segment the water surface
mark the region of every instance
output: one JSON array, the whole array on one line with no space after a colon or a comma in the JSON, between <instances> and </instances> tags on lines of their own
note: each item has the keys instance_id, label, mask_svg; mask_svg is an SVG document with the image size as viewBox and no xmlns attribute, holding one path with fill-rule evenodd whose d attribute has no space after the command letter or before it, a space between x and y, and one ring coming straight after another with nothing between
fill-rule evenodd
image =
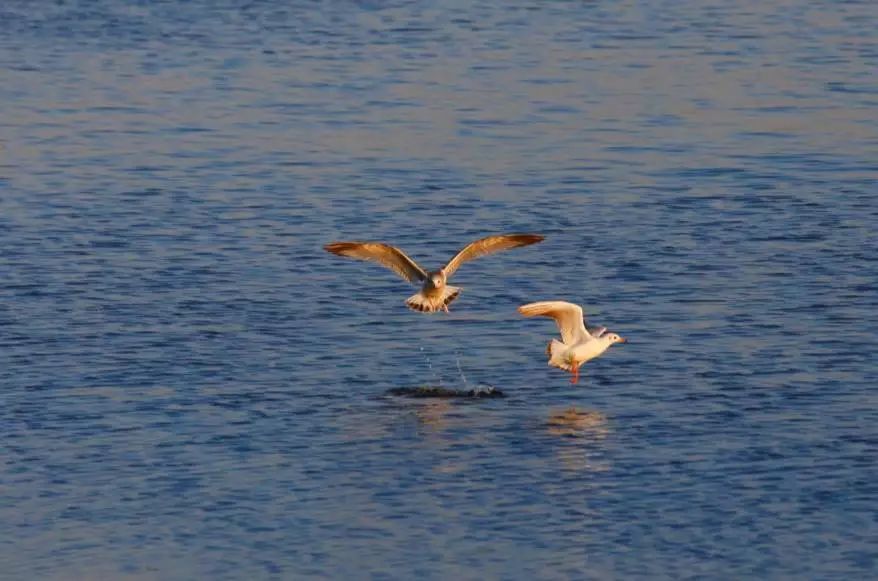
<instances>
[{"instance_id":1,"label":"water surface","mask_svg":"<svg viewBox=\"0 0 878 581\"><path fill-rule=\"evenodd\" d=\"M0 6L0 361L0 576L16 579L505 578L864 578L876 575L878 272L878 81L878 10L873 2L385 2L138 2L131 0L9 1ZM543 232L546 242L464 265L454 279L465 290L449 315L423 316L402 304L413 290L387 270L325 254L321 245L333 240L376 239L397 244L432 269L472 238L504 231ZM589 317L632 340L584 367L579 386L545 364L544 345L556 331L549 320L524 320L514 310L521 302L558 298L582 303ZM385 395L387 390L424 385L469 388L482 384L502 389L508 397L470 401L409 399Z\"/></svg>"}]
</instances>

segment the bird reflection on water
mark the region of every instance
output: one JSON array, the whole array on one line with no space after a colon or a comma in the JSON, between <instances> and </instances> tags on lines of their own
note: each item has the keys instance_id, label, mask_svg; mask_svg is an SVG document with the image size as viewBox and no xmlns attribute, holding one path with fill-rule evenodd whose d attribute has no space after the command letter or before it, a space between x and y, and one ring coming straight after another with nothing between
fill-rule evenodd
<instances>
[{"instance_id":1,"label":"bird reflection on water","mask_svg":"<svg viewBox=\"0 0 878 581\"><path fill-rule=\"evenodd\" d=\"M608 471L610 467L607 462L597 460L596 447L598 443L606 439L610 432L606 416L599 411L578 409L573 407L562 410L551 412L546 423L546 432L552 436L563 438L556 452L561 465L566 469L572 471Z\"/></svg>"},{"instance_id":2,"label":"bird reflection on water","mask_svg":"<svg viewBox=\"0 0 878 581\"><path fill-rule=\"evenodd\" d=\"M436 432L444 430L447 426L448 422L447 416L452 408L451 403L447 400L439 399L441 400L430 400L419 406L414 412L419 424L429 431Z\"/></svg>"},{"instance_id":3,"label":"bird reflection on water","mask_svg":"<svg viewBox=\"0 0 878 581\"><path fill-rule=\"evenodd\" d=\"M608 433L606 416L599 411L583 410L571 407L564 410L552 412L547 420L548 430L550 434L558 436L604 439Z\"/></svg>"},{"instance_id":4,"label":"bird reflection on water","mask_svg":"<svg viewBox=\"0 0 878 581\"><path fill-rule=\"evenodd\" d=\"M609 470L610 466L602 457L600 452L601 444L611 433L607 418L604 414L598 411L572 407L561 410L552 410L545 422L541 422L533 436L537 436L543 430L551 436L553 441L552 447L563 470L579 472L585 471L600 472ZM481 426L474 433L482 433L486 427L483 423L495 423L490 419L490 414L459 414L462 401L450 399L430 399L419 401L412 411L418 425L418 433L429 440L440 435L447 437L452 430L471 431L475 421ZM453 472L461 467L455 462Z\"/></svg>"}]
</instances>

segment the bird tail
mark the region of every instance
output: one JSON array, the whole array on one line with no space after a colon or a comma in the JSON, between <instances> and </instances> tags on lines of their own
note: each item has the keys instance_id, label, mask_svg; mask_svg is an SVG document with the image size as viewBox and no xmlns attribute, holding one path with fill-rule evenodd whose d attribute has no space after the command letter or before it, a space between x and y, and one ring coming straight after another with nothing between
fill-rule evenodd
<instances>
[{"instance_id":1,"label":"bird tail","mask_svg":"<svg viewBox=\"0 0 878 581\"><path fill-rule=\"evenodd\" d=\"M443 291L435 296L429 296L420 291L406 300L406 304L410 309L422 312L434 312L444 310L457 298L461 291L460 287L446 286L441 289Z\"/></svg>"},{"instance_id":2,"label":"bird tail","mask_svg":"<svg viewBox=\"0 0 878 581\"><path fill-rule=\"evenodd\" d=\"M548 365L568 371L572 371L572 367L565 357L563 356L568 347L563 342L553 339L547 344L546 354L549 355Z\"/></svg>"}]
</instances>

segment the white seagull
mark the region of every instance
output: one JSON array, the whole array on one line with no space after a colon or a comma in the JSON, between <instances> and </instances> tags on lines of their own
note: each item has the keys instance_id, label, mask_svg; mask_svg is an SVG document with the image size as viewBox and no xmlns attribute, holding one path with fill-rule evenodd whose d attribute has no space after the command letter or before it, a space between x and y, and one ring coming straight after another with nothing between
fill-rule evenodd
<instances>
[{"instance_id":1,"label":"white seagull","mask_svg":"<svg viewBox=\"0 0 878 581\"><path fill-rule=\"evenodd\" d=\"M572 372L571 383L577 383L579 376L579 367L586 362L601 355L613 344L628 342L615 333L607 333L606 327L586 328L581 307L572 303L561 301L544 301L521 305L517 310L526 317L545 316L555 319L562 336L562 341L553 339L548 343L546 352L549 356L548 365Z\"/></svg>"},{"instance_id":2,"label":"white seagull","mask_svg":"<svg viewBox=\"0 0 878 581\"><path fill-rule=\"evenodd\" d=\"M461 292L461 288L447 285L447 280L464 262L499 251L532 244L542 241L544 236L532 234L506 234L485 237L469 244L457 253L444 267L432 272L427 272L397 247L377 242L336 242L326 245L324 249L334 254L365 260L377 262L397 273L409 282L422 284L421 290L406 300L406 305L413 310L424 312L448 311L448 306Z\"/></svg>"}]
</instances>

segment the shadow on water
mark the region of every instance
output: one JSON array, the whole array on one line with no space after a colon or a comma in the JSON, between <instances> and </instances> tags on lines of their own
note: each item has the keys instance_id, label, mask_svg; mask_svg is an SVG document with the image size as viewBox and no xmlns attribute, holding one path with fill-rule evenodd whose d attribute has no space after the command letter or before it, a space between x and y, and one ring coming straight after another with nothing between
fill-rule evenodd
<instances>
[{"instance_id":1,"label":"shadow on water","mask_svg":"<svg viewBox=\"0 0 878 581\"><path fill-rule=\"evenodd\" d=\"M478 386L468 389L459 389L425 385L423 386L391 388L385 392L387 395L414 398L440 398L444 399L455 398L471 398L475 399L490 398L501 398L505 397L504 392L491 386Z\"/></svg>"}]
</instances>

